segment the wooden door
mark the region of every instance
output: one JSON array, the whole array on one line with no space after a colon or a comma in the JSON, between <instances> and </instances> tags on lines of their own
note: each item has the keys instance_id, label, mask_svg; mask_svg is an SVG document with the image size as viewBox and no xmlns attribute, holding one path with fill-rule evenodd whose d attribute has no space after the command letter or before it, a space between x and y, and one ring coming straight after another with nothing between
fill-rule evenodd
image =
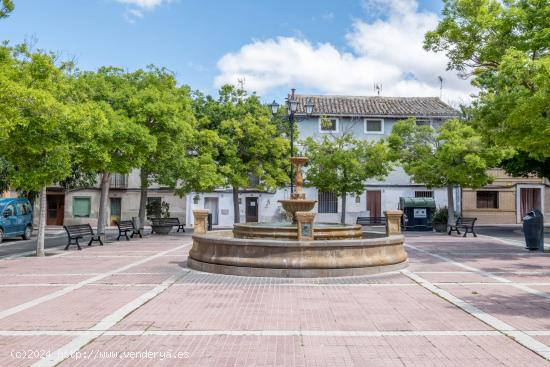
<instances>
[{"instance_id":1,"label":"wooden door","mask_svg":"<svg viewBox=\"0 0 550 367\"><path fill-rule=\"evenodd\" d=\"M246 199L246 222L258 222L258 198L248 197Z\"/></svg>"},{"instance_id":2,"label":"wooden door","mask_svg":"<svg viewBox=\"0 0 550 367\"><path fill-rule=\"evenodd\" d=\"M372 217L380 218L381 216L381 191L379 190L370 190L368 191L367 192L367 200L366 204L367 208L366 208L369 212L369 216Z\"/></svg>"},{"instance_id":3,"label":"wooden door","mask_svg":"<svg viewBox=\"0 0 550 367\"><path fill-rule=\"evenodd\" d=\"M64 195L47 195L46 202L47 200L47 225L63 225L64 215L64 203L65 199Z\"/></svg>"},{"instance_id":4,"label":"wooden door","mask_svg":"<svg viewBox=\"0 0 550 367\"><path fill-rule=\"evenodd\" d=\"M121 219L121 198L110 198L110 225L112 226L116 225L115 221L120 221Z\"/></svg>"}]
</instances>

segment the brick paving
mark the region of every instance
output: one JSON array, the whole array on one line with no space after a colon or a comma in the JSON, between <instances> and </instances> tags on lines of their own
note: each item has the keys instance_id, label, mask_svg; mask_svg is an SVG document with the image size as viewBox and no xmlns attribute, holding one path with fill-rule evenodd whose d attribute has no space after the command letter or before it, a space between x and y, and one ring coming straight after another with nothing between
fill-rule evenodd
<instances>
[{"instance_id":1,"label":"brick paving","mask_svg":"<svg viewBox=\"0 0 550 367\"><path fill-rule=\"evenodd\" d=\"M191 240L189 235L155 236L87 248L82 251L57 252L45 258L32 257L0 260L0 366L274 366L549 366L550 353L550 254L533 253L486 237L466 239L433 234L407 236L410 265L405 271L374 276L316 279L251 278L201 273L185 267Z\"/></svg>"}]
</instances>

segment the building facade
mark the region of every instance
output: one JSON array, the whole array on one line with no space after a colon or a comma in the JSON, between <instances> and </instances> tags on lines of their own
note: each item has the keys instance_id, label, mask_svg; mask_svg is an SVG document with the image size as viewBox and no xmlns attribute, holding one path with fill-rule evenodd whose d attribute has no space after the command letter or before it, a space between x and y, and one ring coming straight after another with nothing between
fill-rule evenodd
<instances>
[{"instance_id":1,"label":"building facade","mask_svg":"<svg viewBox=\"0 0 550 367\"><path fill-rule=\"evenodd\" d=\"M94 187L71 190L66 190L58 186L47 187L47 225L54 226L81 224L89 224L97 227L101 188L97 185ZM107 225L114 225L115 220L129 220L138 216L140 200L140 183L139 170L133 170L129 175L113 174L111 177L108 206L109 217ZM179 197L175 194L173 189L152 185L148 191L148 202L157 201L169 203L170 217L177 217L184 223L186 216L186 197ZM37 215L34 220L37 221Z\"/></svg>"},{"instance_id":2,"label":"building facade","mask_svg":"<svg viewBox=\"0 0 550 367\"><path fill-rule=\"evenodd\" d=\"M520 223L527 212L535 208L545 214L546 222L549 221L550 212L546 212L545 200L548 203L550 192L544 179L535 177L521 178L509 177L502 169L494 169L489 172L495 178L492 183L478 190L474 190L466 188L462 188L462 213L464 217L474 217L478 218L478 223L483 224L515 224Z\"/></svg>"},{"instance_id":3,"label":"building facade","mask_svg":"<svg viewBox=\"0 0 550 367\"><path fill-rule=\"evenodd\" d=\"M418 124L430 125L436 128L447 120L458 116L458 112L437 98L406 98L294 95L298 102L297 119L298 141L310 137L320 140L325 134L339 135L349 133L358 139L377 140L388 137L395 123L406 118L415 117ZM438 206L447 206L446 189L429 189L423 185L412 182L409 176L400 168L396 168L383 181L371 180L365 182L365 191L360 195L347 197L346 221L353 224L358 216L381 217L384 210L397 209L400 197L433 197ZM248 221L278 221L283 219L285 214L278 200L290 198L290 191L288 187L272 192L262 192L244 189L240 194L239 210L241 222ZM220 190L215 192L205 193L195 193L188 196L186 222L192 225L192 209L206 208L213 212L213 222L215 226L230 227L234 221L232 195L230 190ZM304 191L309 199L318 200L314 210L317 214L316 221L325 222L339 222L341 214L341 198L332 193L319 192L315 187L305 187ZM460 210L460 190L457 186L455 193L456 211ZM314 106L312 115L306 115L305 105L309 100ZM320 120L331 121L322 124Z\"/></svg>"}]
</instances>

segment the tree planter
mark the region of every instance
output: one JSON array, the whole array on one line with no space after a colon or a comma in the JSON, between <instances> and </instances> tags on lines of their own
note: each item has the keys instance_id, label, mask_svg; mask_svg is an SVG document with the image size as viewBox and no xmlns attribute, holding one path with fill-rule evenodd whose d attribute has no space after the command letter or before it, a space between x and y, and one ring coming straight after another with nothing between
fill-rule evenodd
<instances>
[{"instance_id":1,"label":"tree planter","mask_svg":"<svg viewBox=\"0 0 550 367\"><path fill-rule=\"evenodd\" d=\"M437 232L446 232L447 230L447 223L433 223L434 228L436 231Z\"/></svg>"},{"instance_id":2,"label":"tree planter","mask_svg":"<svg viewBox=\"0 0 550 367\"><path fill-rule=\"evenodd\" d=\"M161 235L165 235L169 234L173 227L172 225L152 225L152 231L157 234Z\"/></svg>"}]
</instances>

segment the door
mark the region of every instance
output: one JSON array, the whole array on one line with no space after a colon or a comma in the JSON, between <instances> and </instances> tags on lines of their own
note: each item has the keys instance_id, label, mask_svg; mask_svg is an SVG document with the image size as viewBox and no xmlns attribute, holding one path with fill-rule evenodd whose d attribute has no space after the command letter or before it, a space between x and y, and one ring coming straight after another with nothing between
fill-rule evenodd
<instances>
[{"instance_id":1,"label":"door","mask_svg":"<svg viewBox=\"0 0 550 367\"><path fill-rule=\"evenodd\" d=\"M49 225L59 225L59 226L63 225L64 215L64 203L65 199L64 195L47 195L46 199L47 201L47 220L46 224Z\"/></svg>"},{"instance_id":2,"label":"door","mask_svg":"<svg viewBox=\"0 0 550 367\"><path fill-rule=\"evenodd\" d=\"M121 217L121 198L110 198L110 225L112 226L116 225L115 223L116 221L120 221Z\"/></svg>"},{"instance_id":3,"label":"door","mask_svg":"<svg viewBox=\"0 0 550 367\"><path fill-rule=\"evenodd\" d=\"M258 198L251 197L247 197L246 200L246 222L258 222Z\"/></svg>"},{"instance_id":4,"label":"door","mask_svg":"<svg viewBox=\"0 0 550 367\"><path fill-rule=\"evenodd\" d=\"M379 218L382 216L381 213L381 191L379 190L368 190L367 193L366 209L369 211L369 215L371 218L374 217Z\"/></svg>"},{"instance_id":5,"label":"door","mask_svg":"<svg viewBox=\"0 0 550 367\"><path fill-rule=\"evenodd\" d=\"M520 220L522 220L528 212L533 209L537 209L541 210L541 188L520 188Z\"/></svg>"},{"instance_id":6,"label":"door","mask_svg":"<svg viewBox=\"0 0 550 367\"><path fill-rule=\"evenodd\" d=\"M218 198L214 197L205 197L205 209L207 209L210 211L208 212L212 214L212 225L218 225Z\"/></svg>"},{"instance_id":7,"label":"door","mask_svg":"<svg viewBox=\"0 0 550 367\"><path fill-rule=\"evenodd\" d=\"M17 213L14 204L8 204L4 209L3 213L4 235L7 236L13 236L18 234L17 221Z\"/></svg>"}]
</instances>

